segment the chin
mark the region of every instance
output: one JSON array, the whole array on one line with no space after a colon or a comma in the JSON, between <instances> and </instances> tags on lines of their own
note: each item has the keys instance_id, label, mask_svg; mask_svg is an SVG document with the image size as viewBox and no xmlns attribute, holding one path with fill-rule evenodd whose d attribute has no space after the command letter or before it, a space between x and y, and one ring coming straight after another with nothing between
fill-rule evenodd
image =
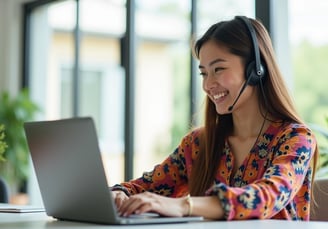
<instances>
[{"instance_id":1,"label":"chin","mask_svg":"<svg viewBox=\"0 0 328 229\"><path fill-rule=\"evenodd\" d=\"M217 108L216 110L217 114L222 115L228 114L232 112L228 111L228 109Z\"/></svg>"}]
</instances>

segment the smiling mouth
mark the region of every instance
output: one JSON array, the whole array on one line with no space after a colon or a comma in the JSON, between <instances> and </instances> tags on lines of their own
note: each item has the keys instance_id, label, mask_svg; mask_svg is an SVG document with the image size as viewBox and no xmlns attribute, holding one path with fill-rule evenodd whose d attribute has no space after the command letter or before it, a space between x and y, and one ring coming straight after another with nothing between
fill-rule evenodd
<instances>
[{"instance_id":1,"label":"smiling mouth","mask_svg":"<svg viewBox=\"0 0 328 229\"><path fill-rule=\"evenodd\" d=\"M221 92L221 93L213 95L213 99L216 100L218 100L224 97L229 93L227 92Z\"/></svg>"}]
</instances>

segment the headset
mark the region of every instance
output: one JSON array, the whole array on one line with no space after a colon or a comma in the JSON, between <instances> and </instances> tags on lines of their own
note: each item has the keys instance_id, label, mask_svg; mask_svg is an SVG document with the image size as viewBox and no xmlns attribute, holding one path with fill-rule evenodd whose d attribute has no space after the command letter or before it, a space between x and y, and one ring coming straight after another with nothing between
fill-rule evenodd
<instances>
[{"instance_id":1,"label":"headset","mask_svg":"<svg viewBox=\"0 0 328 229\"><path fill-rule=\"evenodd\" d=\"M250 21L247 17L243 16L237 16L234 18L241 20L246 26L249 32L252 42L254 50L255 60L250 62L246 67L246 84L249 85L253 86L257 85L265 78L266 72L265 66L261 62L260 56L260 52L257 39L255 30Z\"/></svg>"},{"instance_id":2,"label":"headset","mask_svg":"<svg viewBox=\"0 0 328 229\"><path fill-rule=\"evenodd\" d=\"M254 50L255 60L254 60L247 64L246 68L246 72L245 74L246 80L243 85L238 95L231 106L229 106L228 111L232 111L235 105L244 91L246 89L247 85L254 86L260 84L261 88L263 88L262 85L262 81L265 77L266 75L266 71L265 67L261 62L260 55L260 51L258 45L258 43L255 30L250 21L247 17L243 16L236 16L235 19L238 19L242 21L246 26L248 31L249 31L250 35L253 45Z\"/></svg>"}]
</instances>

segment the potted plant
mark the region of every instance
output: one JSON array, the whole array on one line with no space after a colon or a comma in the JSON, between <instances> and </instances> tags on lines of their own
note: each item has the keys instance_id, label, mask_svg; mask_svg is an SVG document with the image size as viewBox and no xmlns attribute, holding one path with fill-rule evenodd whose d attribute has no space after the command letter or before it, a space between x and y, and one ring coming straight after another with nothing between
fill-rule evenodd
<instances>
[{"instance_id":1,"label":"potted plant","mask_svg":"<svg viewBox=\"0 0 328 229\"><path fill-rule=\"evenodd\" d=\"M28 89L22 89L16 97L11 97L7 91L0 94L0 124L5 126L1 135L3 139L5 136L5 142L2 143L3 151L0 155L0 173L2 177L8 184L11 189L14 193L26 185L29 171L29 153L24 131L23 126L24 122L32 120L33 116L38 110L37 106L29 97Z\"/></svg>"}]
</instances>

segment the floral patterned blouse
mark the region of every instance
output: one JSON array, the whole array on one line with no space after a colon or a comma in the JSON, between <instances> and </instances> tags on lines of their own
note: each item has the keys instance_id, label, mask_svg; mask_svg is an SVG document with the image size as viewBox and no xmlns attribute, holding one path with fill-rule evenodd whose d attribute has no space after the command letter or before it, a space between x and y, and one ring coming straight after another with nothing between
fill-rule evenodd
<instances>
[{"instance_id":1,"label":"floral patterned blouse","mask_svg":"<svg viewBox=\"0 0 328 229\"><path fill-rule=\"evenodd\" d=\"M234 156L226 140L224 151L213 186L207 191L205 195L216 195L221 202L227 220L240 219L266 219L309 220L311 188L312 165L311 160L315 151L316 143L315 137L305 125L292 123L283 124L279 123L273 123L258 140L233 177ZM153 171L144 173L140 178L114 186L114 189L122 189L132 195L144 191L148 191L171 197L180 197L188 194L188 182L193 164L199 150L199 136L201 129L196 129L184 137L177 149L160 164L154 167Z\"/></svg>"}]
</instances>

